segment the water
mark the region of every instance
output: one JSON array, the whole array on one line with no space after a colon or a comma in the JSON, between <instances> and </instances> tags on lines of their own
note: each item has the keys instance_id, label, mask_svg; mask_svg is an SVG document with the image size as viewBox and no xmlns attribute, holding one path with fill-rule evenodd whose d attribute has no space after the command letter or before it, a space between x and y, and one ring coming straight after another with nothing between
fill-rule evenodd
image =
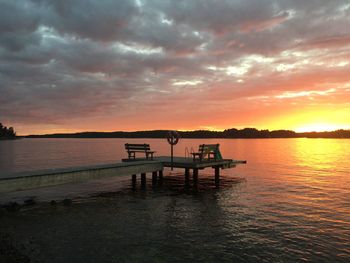
<instances>
[{"instance_id":1,"label":"water","mask_svg":"<svg viewBox=\"0 0 350 263\"><path fill-rule=\"evenodd\" d=\"M181 170L174 171L171 176L166 177L164 184L153 190L149 181L146 191L130 189L130 177L116 178L76 185L68 185L24 192L23 195L37 196L41 200L66 196L73 197L73 205L66 207L60 204L52 206L46 203L35 206L29 206L16 213L0 212L0 244L2 235L11 240L11 244L33 261L44 262L231 262L239 261L252 262L350 262L350 139L303 139L181 140L174 151L178 155L184 156L185 147L197 148L200 143L219 143L224 157L247 160L248 164L224 170L220 189L215 189L211 169L200 171L200 188L197 193L191 189L185 189ZM26 139L14 141L0 141L0 175L22 171L115 162L126 156L122 146L126 142L147 142L161 155L168 154L169 148L165 140L151 139ZM0 195L0 200L5 200L8 196Z\"/></svg>"}]
</instances>

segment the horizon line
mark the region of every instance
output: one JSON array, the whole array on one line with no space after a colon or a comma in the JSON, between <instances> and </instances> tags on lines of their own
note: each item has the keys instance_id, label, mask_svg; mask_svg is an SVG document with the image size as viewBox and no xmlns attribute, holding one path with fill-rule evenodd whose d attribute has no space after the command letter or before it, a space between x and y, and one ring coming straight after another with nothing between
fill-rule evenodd
<instances>
[{"instance_id":1,"label":"horizon line","mask_svg":"<svg viewBox=\"0 0 350 263\"><path fill-rule=\"evenodd\" d=\"M326 130L322 131L312 131L298 132L294 130L286 129L278 129L274 130L264 129L259 129L250 127L246 127L241 129L235 128L228 128L220 130L199 129L191 130L177 130L175 131L182 132L194 132L198 131L213 132L222 133L228 130L235 130L233 129L240 131L249 129L253 129L259 131L266 131L270 132L279 131L284 131L293 132L297 134L316 133L330 133L340 131L350 131L350 129L340 129L329 131ZM87 133L131 133L144 132L165 131L169 131L172 129L153 129L151 130L142 130L124 131L120 130L114 131L84 131L74 132L52 133L38 134L34 134L18 135L18 137L37 136L59 135L69 135Z\"/></svg>"}]
</instances>

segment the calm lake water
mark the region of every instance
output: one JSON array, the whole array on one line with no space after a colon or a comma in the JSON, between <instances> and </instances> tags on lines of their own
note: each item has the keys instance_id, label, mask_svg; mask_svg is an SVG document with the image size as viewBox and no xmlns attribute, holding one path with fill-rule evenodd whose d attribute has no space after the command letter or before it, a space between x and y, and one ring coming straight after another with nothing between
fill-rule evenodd
<instances>
[{"instance_id":1,"label":"calm lake water","mask_svg":"<svg viewBox=\"0 0 350 263\"><path fill-rule=\"evenodd\" d=\"M350 262L350 140L344 139L204 139L182 139L175 149L175 155L184 156L186 147L197 149L200 143L220 143L221 152L225 158L248 160L248 164L224 170L220 188L214 188L212 168L200 171L199 192L185 188L182 170L166 171L163 185L153 189L149 181L146 192L139 189L131 191L129 177L115 178L76 185L66 185L22 192L10 195L0 194L0 202L21 196L33 196L43 201L68 197L74 199L71 206L50 206L46 201L39 205L25 207L19 212L0 212L0 235L6 236L26 257L35 262L270 262ZM157 155L168 155L170 150L166 140L156 139L25 139L13 141L0 141L0 177L14 172L117 162L126 156L123 144L127 142L150 143Z\"/></svg>"}]
</instances>

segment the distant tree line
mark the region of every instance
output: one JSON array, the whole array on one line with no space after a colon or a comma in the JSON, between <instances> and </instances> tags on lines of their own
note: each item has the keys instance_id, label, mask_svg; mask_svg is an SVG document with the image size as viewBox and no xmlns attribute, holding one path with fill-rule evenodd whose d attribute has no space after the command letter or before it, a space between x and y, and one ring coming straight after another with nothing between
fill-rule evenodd
<instances>
[{"instance_id":1,"label":"distant tree line","mask_svg":"<svg viewBox=\"0 0 350 263\"><path fill-rule=\"evenodd\" d=\"M315 132L299 133L297 134L301 137L314 138L350 138L350 130L342 130L342 129L340 130L333 131L327 132Z\"/></svg>"},{"instance_id":2,"label":"distant tree line","mask_svg":"<svg viewBox=\"0 0 350 263\"><path fill-rule=\"evenodd\" d=\"M16 138L16 133L13 128L14 127L10 127L8 128L1 123L0 124L0 139L11 139Z\"/></svg>"},{"instance_id":3,"label":"distant tree line","mask_svg":"<svg viewBox=\"0 0 350 263\"><path fill-rule=\"evenodd\" d=\"M197 130L195 131L180 131L179 133L181 138L300 138L304 137L309 138L350 138L350 130L340 130L329 132L311 132L299 133L289 130L276 130L272 131L266 130L258 130L254 128L237 129L233 128L222 131ZM154 130L150 131L146 131L124 132L120 131L114 132L86 132L76 133L58 134L36 135L29 135L28 138L166 138L168 131L166 130Z\"/></svg>"}]
</instances>

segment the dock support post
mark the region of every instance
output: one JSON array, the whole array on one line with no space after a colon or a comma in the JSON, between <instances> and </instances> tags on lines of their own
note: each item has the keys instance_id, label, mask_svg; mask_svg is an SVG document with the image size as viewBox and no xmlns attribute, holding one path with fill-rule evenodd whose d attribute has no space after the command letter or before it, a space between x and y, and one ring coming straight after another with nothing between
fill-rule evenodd
<instances>
[{"instance_id":1,"label":"dock support post","mask_svg":"<svg viewBox=\"0 0 350 263\"><path fill-rule=\"evenodd\" d=\"M194 168L193 171L193 187L196 189L198 186L198 168Z\"/></svg>"},{"instance_id":2,"label":"dock support post","mask_svg":"<svg viewBox=\"0 0 350 263\"><path fill-rule=\"evenodd\" d=\"M135 190L136 186L136 174L133 174L132 177L132 189Z\"/></svg>"},{"instance_id":3,"label":"dock support post","mask_svg":"<svg viewBox=\"0 0 350 263\"><path fill-rule=\"evenodd\" d=\"M190 172L189 168L185 168L185 186L189 186L190 182Z\"/></svg>"},{"instance_id":4,"label":"dock support post","mask_svg":"<svg viewBox=\"0 0 350 263\"><path fill-rule=\"evenodd\" d=\"M141 173L141 187L144 188L146 187L146 173Z\"/></svg>"},{"instance_id":5,"label":"dock support post","mask_svg":"<svg viewBox=\"0 0 350 263\"><path fill-rule=\"evenodd\" d=\"M220 167L218 166L216 166L214 167L215 171L215 183L216 187L219 187L220 183Z\"/></svg>"},{"instance_id":6,"label":"dock support post","mask_svg":"<svg viewBox=\"0 0 350 263\"><path fill-rule=\"evenodd\" d=\"M152 172L152 184L154 187L157 183L157 171L153 171L155 172Z\"/></svg>"},{"instance_id":7,"label":"dock support post","mask_svg":"<svg viewBox=\"0 0 350 263\"><path fill-rule=\"evenodd\" d=\"M162 184L163 180L163 171L161 170L159 170L159 175L158 180L159 178L159 184Z\"/></svg>"}]
</instances>

